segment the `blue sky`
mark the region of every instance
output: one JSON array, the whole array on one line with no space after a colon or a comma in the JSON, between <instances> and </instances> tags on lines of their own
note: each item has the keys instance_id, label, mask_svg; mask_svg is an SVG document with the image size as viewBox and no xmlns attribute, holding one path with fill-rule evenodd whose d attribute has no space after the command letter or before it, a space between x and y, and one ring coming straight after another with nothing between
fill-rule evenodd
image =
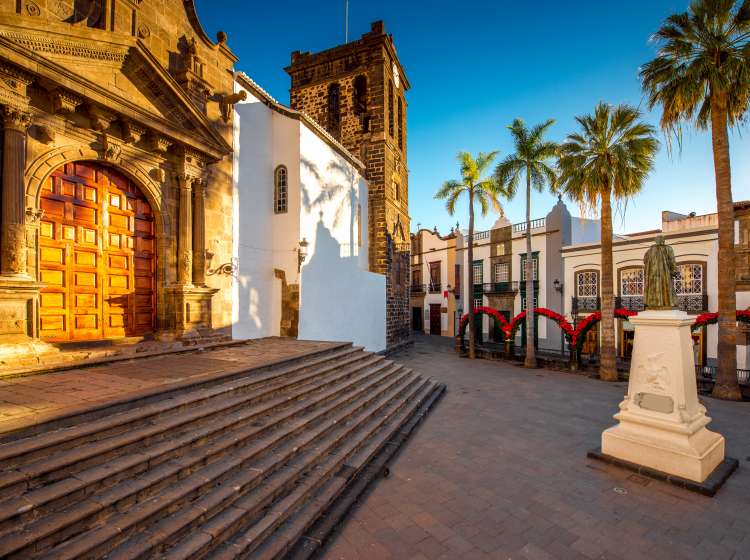
<instances>
[{"instance_id":1,"label":"blue sky","mask_svg":"<svg viewBox=\"0 0 750 560\"><path fill-rule=\"evenodd\" d=\"M506 126L519 116L532 125L549 118L557 119L549 137L561 141L574 127L574 116L592 111L597 101L645 106L637 74L639 66L653 56L654 48L647 39L667 15L687 9L688 0L634 0L626 3L595 0L517 2L506 0L459 2L452 0L350 0L350 39L368 31L372 20L384 19L413 88L408 92L408 151L411 226L436 227L445 232L459 219L463 227L468 222L466 206L459 206L454 217L447 215L442 202L432 198L442 181L458 177L455 155L460 149L472 152L500 150L499 158L513 150ZM212 38L219 29L228 32L228 44L240 58L236 69L245 71L281 102L288 103L289 78L283 70L293 50L320 51L344 41L344 0L278 0L274 2L222 0L220 10L214 0L196 0L198 12L204 26ZM670 154L663 148L642 193L615 217L616 231L631 232L660 227L660 210L706 213L715 211L715 195L709 133L690 131L685 136L682 152ZM734 200L750 199L750 143L747 128L731 133ZM532 197L532 217L543 216L556 200L546 192ZM504 204L512 222L524 220L524 196ZM497 216L479 219L478 228L488 228ZM645 117L658 125L657 112ZM570 202L571 213L579 212Z\"/></svg>"}]
</instances>

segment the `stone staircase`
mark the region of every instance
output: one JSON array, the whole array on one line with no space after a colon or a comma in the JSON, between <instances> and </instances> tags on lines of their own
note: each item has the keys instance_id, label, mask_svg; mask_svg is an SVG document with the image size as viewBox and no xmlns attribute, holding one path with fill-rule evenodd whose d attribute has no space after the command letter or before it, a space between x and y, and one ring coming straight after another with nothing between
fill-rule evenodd
<instances>
[{"instance_id":1,"label":"stone staircase","mask_svg":"<svg viewBox=\"0 0 750 560\"><path fill-rule=\"evenodd\" d=\"M239 374L160 394L158 399L135 402L124 410L102 410L74 421L35 427L32 435L17 433L0 440L0 557L60 559L111 558L305 558L315 553L352 499L352 488L364 488L363 479L379 474L372 465L380 465L442 394L445 388L387 359L349 346L338 346L267 369Z\"/></svg>"}]
</instances>

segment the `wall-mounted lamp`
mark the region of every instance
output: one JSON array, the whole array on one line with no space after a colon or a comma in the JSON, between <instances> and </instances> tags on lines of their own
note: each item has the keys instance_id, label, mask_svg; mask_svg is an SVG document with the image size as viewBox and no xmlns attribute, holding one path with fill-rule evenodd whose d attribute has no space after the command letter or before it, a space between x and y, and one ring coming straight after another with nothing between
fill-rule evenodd
<instances>
[{"instance_id":1,"label":"wall-mounted lamp","mask_svg":"<svg viewBox=\"0 0 750 560\"><path fill-rule=\"evenodd\" d=\"M302 263L305 261L308 253L308 243L305 238L299 242L298 255L298 272L300 272Z\"/></svg>"},{"instance_id":2,"label":"wall-mounted lamp","mask_svg":"<svg viewBox=\"0 0 750 560\"><path fill-rule=\"evenodd\" d=\"M211 262L215 255L212 251L205 249L206 269L206 276L223 275L236 277L238 266L237 259L234 258L229 262L221 264L215 267L211 267Z\"/></svg>"},{"instance_id":3,"label":"wall-mounted lamp","mask_svg":"<svg viewBox=\"0 0 750 560\"><path fill-rule=\"evenodd\" d=\"M563 287L564 287L562 283L558 280L560 279L555 279L553 282L553 286L555 290L561 293L562 293Z\"/></svg>"}]
</instances>

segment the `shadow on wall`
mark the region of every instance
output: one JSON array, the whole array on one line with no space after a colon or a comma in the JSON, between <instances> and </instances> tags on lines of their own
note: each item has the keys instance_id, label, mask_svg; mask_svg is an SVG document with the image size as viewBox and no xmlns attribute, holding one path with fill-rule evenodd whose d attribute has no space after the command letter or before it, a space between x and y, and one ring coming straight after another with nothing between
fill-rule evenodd
<instances>
[{"instance_id":1,"label":"shadow on wall","mask_svg":"<svg viewBox=\"0 0 750 560\"><path fill-rule=\"evenodd\" d=\"M362 269L356 256L342 256L342 247L325 226L322 219L317 222L314 250L309 261L302 269L299 339L349 341L370 351L380 351L386 348L386 314L385 277Z\"/></svg>"}]
</instances>

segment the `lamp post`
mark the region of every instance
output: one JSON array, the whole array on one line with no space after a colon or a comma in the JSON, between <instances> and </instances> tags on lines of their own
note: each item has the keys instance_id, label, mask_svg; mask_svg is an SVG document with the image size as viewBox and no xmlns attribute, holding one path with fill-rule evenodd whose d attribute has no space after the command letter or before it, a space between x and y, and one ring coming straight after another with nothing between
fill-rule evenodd
<instances>
[{"instance_id":1,"label":"lamp post","mask_svg":"<svg viewBox=\"0 0 750 560\"><path fill-rule=\"evenodd\" d=\"M558 278L553 281L553 286L556 291L560 294L561 306L560 311L564 316L564 305L563 290L564 286ZM560 328L561 334L560 332L561 338L561 357L564 357L564 331Z\"/></svg>"}]
</instances>

